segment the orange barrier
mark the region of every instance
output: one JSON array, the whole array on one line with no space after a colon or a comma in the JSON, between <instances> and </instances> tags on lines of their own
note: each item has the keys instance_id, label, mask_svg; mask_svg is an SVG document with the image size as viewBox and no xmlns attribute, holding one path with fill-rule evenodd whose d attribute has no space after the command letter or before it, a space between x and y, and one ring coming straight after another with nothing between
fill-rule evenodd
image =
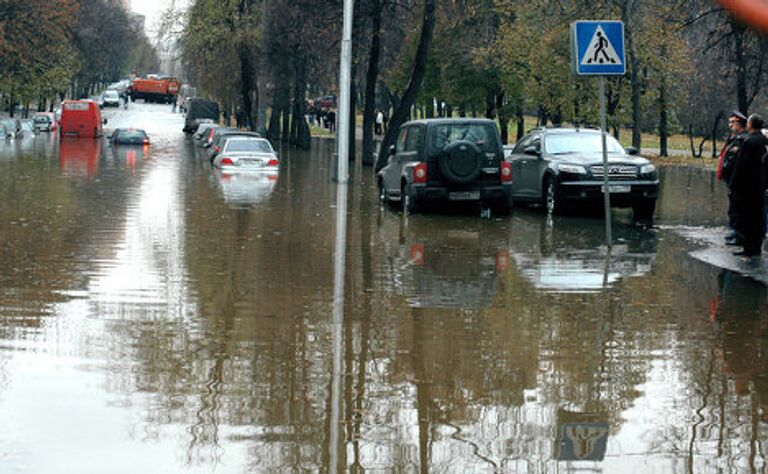
<instances>
[{"instance_id":1,"label":"orange barrier","mask_svg":"<svg viewBox=\"0 0 768 474\"><path fill-rule=\"evenodd\" d=\"M761 31L768 32L768 0L718 0L721 5L727 9L737 18L751 26Z\"/></svg>"}]
</instances>

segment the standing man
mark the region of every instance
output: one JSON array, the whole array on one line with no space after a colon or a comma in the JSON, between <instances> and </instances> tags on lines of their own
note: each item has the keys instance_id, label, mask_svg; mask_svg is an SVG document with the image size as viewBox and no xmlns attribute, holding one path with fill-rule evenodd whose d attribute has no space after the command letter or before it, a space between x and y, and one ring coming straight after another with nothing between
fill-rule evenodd
<instances>
[{"instance_id":1,"label":"standing man","mask_svg":"<svg viewBox=\"0 0 768 474\"><path fill-rule=\"evenodd\" d=\"M732 245L739 246L743 245L743 236L738 228L738 216L733 204L732 193L729 185L732 176L736 158L747 135L746 131L747 117L739 111L732 111L728 118L728 123L731 133L722 150L719 161L718 172L718 179L722 180L728 187L728 224L731 231L725 240L726 245Z\"/></svg>"},{"instance_id":2,"label":"standing man","mask_svg":"<svg viewBox=\"0 0 768 474\"><path fill-rule=\"evenodd\" d=\"M761 132L764 125L764 120L760 115L752 114L747 121L747 135L736 158L732 176L730 182L733 202L738 218L738 227L743 234L743 250L733 254L745 257L755 257L761 254L765 230L765 167L763 160L768 142Z\"/></svg>"}]
</instances>

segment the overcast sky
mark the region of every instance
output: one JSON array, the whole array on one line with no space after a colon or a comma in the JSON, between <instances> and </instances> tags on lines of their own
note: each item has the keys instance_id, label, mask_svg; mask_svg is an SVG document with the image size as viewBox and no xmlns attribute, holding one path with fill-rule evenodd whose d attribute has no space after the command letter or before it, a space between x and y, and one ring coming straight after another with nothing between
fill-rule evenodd
<instances>
[{"instance_id":1,"label":"overcast sky","mask_svg":"<svg viewBox=\"0 0 768 474\"><path fill-rule=\"evenodd\" d=\"M171 4L172 0L130 0L131 10L146 17L146 28L152 30L155 26L155 24L163 11L167 9ZM187 0L175 0L174 2L176 9L183 7L187 4Z\"/></svg>"},{"instance_id":2,"label":"overcast sky","mask_svg":"<svg viewBox=\"0 0 768 474\"><path fill-rule=\"evenodd\" d=\"M159 16L160 14L169 4L168 0L130 0L132 11L144 15L147 19L147 25L149 26L153 24Z\"/></svg>"}]
</instances>

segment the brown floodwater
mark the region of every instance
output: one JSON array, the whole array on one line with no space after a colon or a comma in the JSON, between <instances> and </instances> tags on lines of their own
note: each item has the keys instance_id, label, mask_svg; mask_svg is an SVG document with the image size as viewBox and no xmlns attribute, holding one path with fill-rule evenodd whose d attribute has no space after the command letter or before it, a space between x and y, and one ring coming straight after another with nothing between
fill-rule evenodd
<instances>
[{"instance_id":1,"label":"brown floodwater","mask_svg":"<svg viewBox=\"0 0 768 474\"><path fill-rule=\"evenodd\" d=\"M106 141L58 140L50 134L0 145L0 472L43 473L449 472L453 473L644 472L764 472L768 431L768 306L765 286L690 258L697 244L682 234L724 226L725 192L709 170L686 167L664 168L656 229L634 228L628 211L614 210L614 247L605 249L603 223L598 217L547 217L538 209L516 208L510 217L482 220L473 212L403 217L397 210L379 208L372 171L353 163L349 187L342 299L334 298L336 205L332 141L318 139L309 153L280 147L281 166L278 178L216 173L181 129L182 117L165 106L140 104L107 113L111 126L144 126L153 140L149 148L112 148Z\"/></svg>"}]
</instances>

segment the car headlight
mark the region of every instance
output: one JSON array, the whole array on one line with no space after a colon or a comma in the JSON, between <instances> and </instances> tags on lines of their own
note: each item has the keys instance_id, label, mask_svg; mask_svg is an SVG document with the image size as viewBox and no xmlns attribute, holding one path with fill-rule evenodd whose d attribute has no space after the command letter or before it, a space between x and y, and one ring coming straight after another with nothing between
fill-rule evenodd
<instances>
[{"instance_id":1,"label":"car headlight","mask_svg":"<svg viewBox=\"0 0 768 474\"><path fill-rule=\"evenodd\" d=\"M558 166L560 172L565 173L584 175L588 174L583 166L567 164L562 164Z\"/></svg>"},{"instance_id":2,"label":"car headlight","mask_svg":"<svg viewBox=\"0 0 768 474\"><path fill-rule=\"evenodd\" d=\"M655 165L651 164L646 164L648 165L643 165L640 169L640 174L650 174L656 171Z\"/></svg>"}]
</instances>

